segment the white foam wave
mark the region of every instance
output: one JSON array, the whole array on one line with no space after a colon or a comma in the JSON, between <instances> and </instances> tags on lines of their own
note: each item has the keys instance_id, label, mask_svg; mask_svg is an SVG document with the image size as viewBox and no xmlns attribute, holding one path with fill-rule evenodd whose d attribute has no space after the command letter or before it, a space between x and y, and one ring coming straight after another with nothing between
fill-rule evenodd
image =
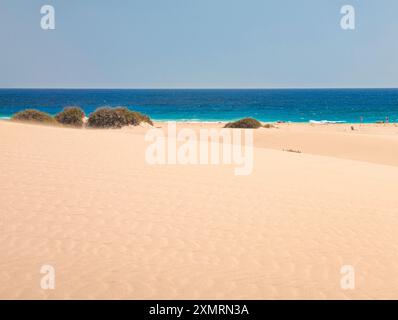
<instances>
[{"instance_id":1,"label":"white foam wave","mask_svg":"<svg viewBox=\"0 0 398 320\"><path fill-rule=\"evenodd\" d=\"M319 120L321 121L315 120L310 120L309 123L316 124L333 124L340 123L344 123L347 121L339 121L323 120Z\"/></svg>"}]
</instances>

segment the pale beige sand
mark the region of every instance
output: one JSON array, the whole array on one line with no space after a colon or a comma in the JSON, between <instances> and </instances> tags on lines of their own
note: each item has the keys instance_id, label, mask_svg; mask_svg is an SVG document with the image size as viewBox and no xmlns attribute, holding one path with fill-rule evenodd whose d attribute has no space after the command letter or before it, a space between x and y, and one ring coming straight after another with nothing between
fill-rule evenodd
<instances>
[{"instance_id":1,"label":"pale beige sand","mask_svg":"<svg viewBox=\"0 0 398 320\"><path fill-rule=\"evenodd\" d=\"M147 143L143 140L144 128L116 130L80 130L0 122L0 298L50 299L54 298L193 299L260 299L398 298L398 128L393 125L386 126L368 125L352 132L347 125L320 126L279 124L279 129L260 129L255 132L254 169L252 175L245 177L234 176L232 166L151 166L145 163L144 152ZM51 263L56 269L56 290L45 291L40 288L40 266ZM354 265L356 273L356 289L347 291L340 288L341 265ZM302 150L302 154L280 151L289 148ZM183 125L194 128L222 125Z\"/></svg>"}]
</instances>

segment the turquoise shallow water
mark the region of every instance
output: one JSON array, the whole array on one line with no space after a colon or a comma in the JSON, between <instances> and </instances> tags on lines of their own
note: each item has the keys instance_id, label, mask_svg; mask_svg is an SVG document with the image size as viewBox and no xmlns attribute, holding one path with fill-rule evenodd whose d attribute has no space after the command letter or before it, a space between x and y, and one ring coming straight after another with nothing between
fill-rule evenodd
<instances>
[{"instance_id":1,"label":"turquoise shallow water","mask_svg":"<svg viewBox=\"0 0 398 320\"><path fill-rule=\"evenodd\" d=\"M0 117L9 117L14 113L27 108L34 108L54 114L66 106L76 105L82 107L87 114L102 106L124 106L147 114L155 120L198 121L227 121L245 117L254 117L262 121L284 121L299 122L320 121L343 122L360 122L362 116L363 122L385 121L387 117L390 122L398 122L398 89L242 89L230 90L218 89L184 90L142 89L130 90L56 89L0 89Z\"/></svg>"}]
</instances>

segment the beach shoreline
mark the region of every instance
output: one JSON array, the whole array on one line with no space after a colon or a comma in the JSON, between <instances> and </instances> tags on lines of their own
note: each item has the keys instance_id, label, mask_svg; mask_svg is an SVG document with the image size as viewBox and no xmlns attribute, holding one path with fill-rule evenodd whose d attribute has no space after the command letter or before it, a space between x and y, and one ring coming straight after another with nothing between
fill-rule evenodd
<instances>
[{"instance_id":1,"label":"beach shoreline","mask_svg":"<svg viewBox=\"0 0 398 320\"><path fill-rule=\"evenodd\" d=\"M292 121L288 120L266 121L261 121L262 123L267 124L308 124L331 125L335 124L350 125L358 125L362 124L366 125L375 124L394 124L398 125L398 121L364 121L363 122L357 121L357 122L338 120L324 120ZM152 118L153 121L159 123L175 122L179 123L196 124L224 124L235 121L240 119L235 118L228 120L194 120L186 119L188 120L176 119L162 119ZM0 121L4 121L11 120L12 116L0 116ZM55 116L55 114L51 114L51 116ZM87 115L85 118L88 119Z\"/></svg>"}]
</instances>

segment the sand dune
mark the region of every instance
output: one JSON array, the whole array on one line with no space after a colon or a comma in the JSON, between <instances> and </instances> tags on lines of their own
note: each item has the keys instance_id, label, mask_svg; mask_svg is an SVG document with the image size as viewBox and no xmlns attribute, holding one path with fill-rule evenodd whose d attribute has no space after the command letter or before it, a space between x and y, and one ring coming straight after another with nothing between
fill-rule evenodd
<instances>
[{"instance_id":1,"label":"sand dune","mask_svg":"<svg viewBox=\"0 0 398 320\"><path fill-rule=\"evenodd\" d=\"M365 126L352 132L347 126L280 125L278 129L260 129L255 132L254 169L250 176L234 176L231 165L201 166L150 166L145 162L144 151L147 145L143 138L145 128L114 130L85 130L45 127L0 121L0 298L51 299L83 298L162 299L303 299L398 298L398 128L393 125L385 127ZM41 290L40 285L40 267L45 264L53 265L56 270L56 290ZM343 290L340 286L342 265L354 265L357 281L354 290ZM282 151L289 148L301 150L301 154ZM196 129L201 125L188 125Z\"/></svg>"},{"instance_id":2,"label":"sand dune","mask_svg":"<svg viewBox=\"0 0 398 320\"><path fill-rule=\"evenodd\" d=\"M254 132L255 137L254 142L255 146L263 148L267 148L279 150L294 150L309 154L329 156L353 160L365 161L374 163L398 166L398 124L339 124L315 125L304 123L284 123L275 125L275 128L269 129L261 129ZM187 126L197 130L201 128L222 128L224 124L196 123L191 123ZM163 123L157 123L157 127L167 128L167 125ZM186 127L186 124L178 124L179 128Z\"/></svg>"}]
</instances>

